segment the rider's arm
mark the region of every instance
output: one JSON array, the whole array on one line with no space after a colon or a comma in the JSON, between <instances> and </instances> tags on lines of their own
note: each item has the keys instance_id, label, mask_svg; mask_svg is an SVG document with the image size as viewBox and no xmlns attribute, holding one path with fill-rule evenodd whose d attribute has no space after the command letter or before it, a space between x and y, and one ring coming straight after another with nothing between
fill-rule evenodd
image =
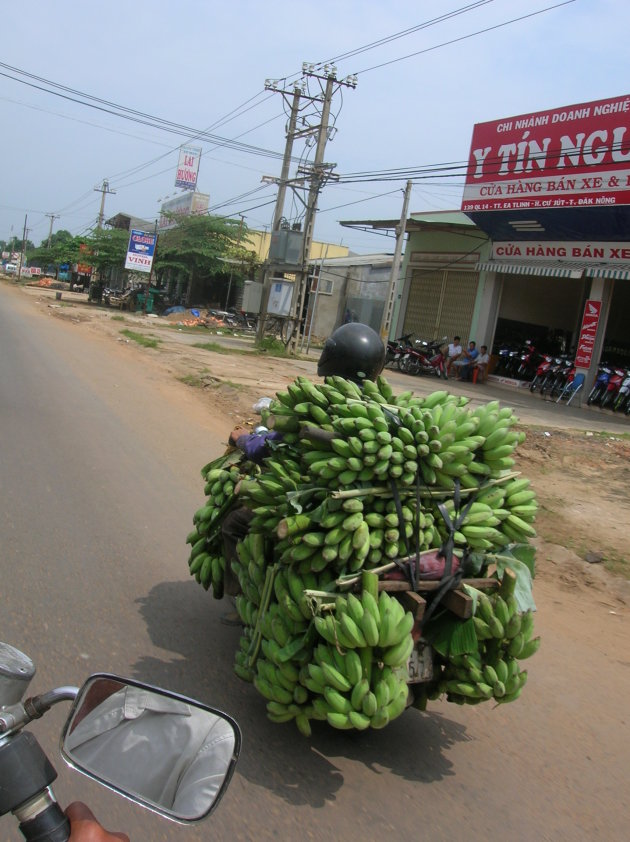
<instances>
[{"instance_id":1,"label":"rider's arm","mask_svg":"<svg viewBox=\"0 0 630 842\"><path fill-rule=\"evenodd\" d=\"M270 454L267 445L267 440L276 440L282 437L279 433L271 431L264 431L256 433L248 431L242 428L237 428L230 434L229 443L237 447L242 450L246 457L254 462L260 462L266 456Z\"/></svg>"}]
</instances>

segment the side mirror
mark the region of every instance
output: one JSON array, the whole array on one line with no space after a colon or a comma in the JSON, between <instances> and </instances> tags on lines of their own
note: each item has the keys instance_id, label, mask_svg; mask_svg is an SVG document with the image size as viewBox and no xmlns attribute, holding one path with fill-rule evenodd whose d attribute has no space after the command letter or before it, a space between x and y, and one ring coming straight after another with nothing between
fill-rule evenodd
<instances>
[{"instance_id":1,"label":"side mirror","mask_svg":"<svg viewBox=\"0 0 630 842\"><path fill-rule=\"evenodd\" d=\"M118 793L163 816L182 823L196 822L206 818L219 802L231 779L241 746L241 733L237 723L226 714L174 693L113 675L92 675L78 693L61 736L61 755L70 766Z\"/></svg>"}]
</instances>

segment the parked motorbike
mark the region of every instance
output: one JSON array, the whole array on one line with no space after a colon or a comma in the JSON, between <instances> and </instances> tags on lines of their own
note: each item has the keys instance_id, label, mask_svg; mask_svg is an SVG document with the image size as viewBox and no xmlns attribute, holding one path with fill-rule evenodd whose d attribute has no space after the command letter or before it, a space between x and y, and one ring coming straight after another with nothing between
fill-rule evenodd
<instances>
[{"instance_id":1,"label":"parked motorbike","mask_svg":"<svg viewBox=\"0 0 630 842\"><path fill-rule=\"evenodd\" d=\"M602 409L613 406L626 375L626 372L623 368L615 367L611 370L606 389L605 394L601 397L600 406Z\"/></svg>"},{"instance_id":2,"label":"parked motorbike","mask_svg":"<svg viewBox=\"0 0 630 842\"><path fill-rule=\"evenodd\" d=\"M448 337L444 337L440 340L434 340L430 345L430 349L429 350L431 354L429 361L435 375L444 379L448 379L447 368L447 356L440 350L444 346Z\"/></svg>"},{"instance_id":3,"label":"parked motorbike","mask_svg":"<svg viewBox=\"0 0 630 842\"><path fill-rule=\"evenodd\" d=\"M540 387L541 396L550 395L550 397L558 396L566 384L571 373L575 368L573 360L567 356L561 356L554 359L552 367L549 370Z\"/></svg>"},{"instance_id":4,"label":"parked motorbike","mask_svg":"<svg viewBox=\"0 0 630 842\"><path fill-rule=\"evenodd\" d=\"M165 818L187 825L205 819L215 809L229 784L240 752L241 733L236 721L222 712L175 693L114 675L96 674L89 677L81 688L65 686L23 699L36 670L30 658L10 645L0 642L0 817L11 812L17 819L21 833L30 842L64 842L70 838L70 823L56 800L51 785L58 775L34 736L24 727L62 701L73 701L61 738L61 755L68 765L104 786Z\"/></svg>"},{"instance_id":5,"label":"parked motorbike","mask_svg":"<svg viewBox=\"0 0 630 842\"><path fill-rule=\"evenodd\" d=\"M395 365L399 366L399 362L411 346L412 334L406 334L392 340L388 340L387 344L385 366L391 365Z\"/></svg>"},{"instance_id":6,"label":"parked motorbike","mask_svg":"<svg viewBox=\"0 0 630 842\"><path fill-rule=\"evenodd\" d=\"M500 376L510 377L514 377L517 368L520 363L521 350L513 345L503 344L496 347L494 351L498 358L495 369L495 373Z\"/></svg>"},{"instance_id":7,"label":"parked motorbike","mask_svg":"<svg viewBox=\"0 0 630 842\"><path fill-rule=\"evenodd\" d=\"M554 361L554 357L550 355L543 355L536 369L534 377L531 382L529 388L532 393L536 391L542 384L553 365Z\"/></svg>"},{"instance_id":8,"label":"parked motorbike","mask_svg":"<svg viewBox=\"0 0 630 842\"><path fill-rule=\"evenodd\" d=\"M446 360L440 349L445 340L434 340L430 342L418 339L408 348L399 361L399 369L404 373L415 375L424 374L447 377L446 372Z\"/></svg>"},{"instance_id":9,"label":"parked motorbike","mask_svg":"<svg viewBox=\"0 0 630 842\"><path fill-rule=\"evenodd\" d=\"M613 411L618 412L623 412L627 415L630 415L630 369L626 371L624 379L620 387L616 398L612 406Z\"/></svg>"},{"instance_id":10,"label":"parked motorbike","mask_svg":"<svg viewBox=\"0 0 630 842\"><path fill-rule=\"evenodd\" d=\"M516 378L523 380L531 380L537 369L537 362L541 355L536 353L536 348L530 340L526 340L524 347L521 351L519 358L518 365L516 369Z\"/></svg>"},{"instance_id":11,"label":"parked motorbike","mask_svg":"<svg viewBox=\"0 0 630 842\"><path fill-rule=\"evenodd\" d=\"M600 362L596 378L587 399L587 405L599 404L606 393L607 388L611 373L611 368L606 362Z\"/></svg>"}]
</instances>

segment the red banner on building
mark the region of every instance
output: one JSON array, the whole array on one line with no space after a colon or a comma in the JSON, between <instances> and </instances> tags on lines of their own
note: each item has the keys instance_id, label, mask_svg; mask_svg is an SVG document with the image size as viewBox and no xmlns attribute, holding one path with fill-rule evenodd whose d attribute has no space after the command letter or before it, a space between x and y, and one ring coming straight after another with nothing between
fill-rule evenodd
<instances>
[{"instance_id":1,"label":"red banner on building","mask_svg":"<svg viewBox=\"0 0 630 842\"><path fill-rule=\"evenodd\" d=\"M592 362L593 350L600 316L601 306L601 301L597 300L586 300L585 307L575 360L575 366L582 368L589 368Z\"/></svg>"},{"instance_id":2,"label":"red banner on building","mask_svg":"<svg viewBox=\"0 0 630 842\"><path fill-rule=\"evenodd\" d=\"M533 113L475 125L473 135L462 205L463 212L491 210L524 210L528 209L630 204L630 95Z\"/></svg>"}]
</instances>

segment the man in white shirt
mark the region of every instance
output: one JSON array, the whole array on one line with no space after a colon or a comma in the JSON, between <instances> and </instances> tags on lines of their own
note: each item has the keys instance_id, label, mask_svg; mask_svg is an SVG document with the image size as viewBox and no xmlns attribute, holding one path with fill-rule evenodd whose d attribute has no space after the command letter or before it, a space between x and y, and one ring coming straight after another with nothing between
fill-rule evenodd
<instances>
[{"instance_id":1,"label":"man in white shirt","mask_svg":"<svg viewBox=\"0 0 630 842\"><path fill-rule=\"evenodd\" d=\"M459 336L454 336L453 342L449 343L448 347L446 365L446 369L447 377L451 372L451 368L456 359L460 357L462 353L461 341Z\"/></svg>"}]
</instances>

